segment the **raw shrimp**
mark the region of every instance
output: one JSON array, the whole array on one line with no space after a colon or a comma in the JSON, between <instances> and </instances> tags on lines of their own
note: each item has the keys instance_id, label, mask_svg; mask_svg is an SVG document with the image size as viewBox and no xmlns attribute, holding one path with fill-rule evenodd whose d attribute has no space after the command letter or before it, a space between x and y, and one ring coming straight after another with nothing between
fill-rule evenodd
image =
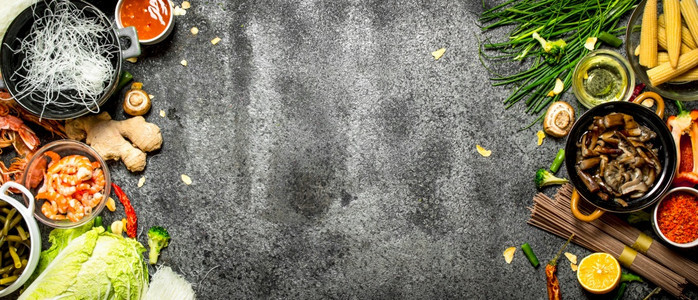
<instances>
[{"instance_id":1,"label":"raw shrimp","mask_svg":"<svg viewBox=\"0 0 698 300\"><path fill-rule=\"evenodd\" d=\"M45 201L42 206L41 209L42 213L48 218L54 220L64 220L66 217L63 215L59 215L58 212L57 206L55 202Z\"/></svg>"},{"instance_id":2,"label":"raw shrimp","mask_svg":"<svg viewBox=\"0 0 698 300\"><path fill-rule=\"evenodd\" d=\"M100 193L104 190L105 184L105 174L99 162L92 162L88 157L81 155L70 155L63 157L54 152L45 152L45 157L51 161L47 164L47 169L44 175L44 185L39 189L40 193L35 197L38 199L46 199L52 203L55 203L56 210L56 214L75 222L79 221L87 214L91 214L94 207L100 204L106 198ZM47 211L49 214L53 211Z\"/></svg>"}]
</instances>

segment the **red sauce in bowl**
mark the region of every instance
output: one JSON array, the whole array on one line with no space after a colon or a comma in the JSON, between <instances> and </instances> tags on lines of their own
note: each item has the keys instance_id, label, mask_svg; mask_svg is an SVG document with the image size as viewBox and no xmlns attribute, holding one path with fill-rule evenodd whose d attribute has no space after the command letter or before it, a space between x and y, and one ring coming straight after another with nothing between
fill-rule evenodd
<instances>
[{"instance_id":1,"label":"red sauce in bowl","mask_svg":"<svg viewBox=\"0 0 698 300\"><path fill-rule=\"evenodd\" d=\"M138 37L140 41L153 39L165 31L170 20L171 9L167 0L124 0L119 11L119 16L123 27L134 26L138 34Z\"/></svg>"}]
</instances>

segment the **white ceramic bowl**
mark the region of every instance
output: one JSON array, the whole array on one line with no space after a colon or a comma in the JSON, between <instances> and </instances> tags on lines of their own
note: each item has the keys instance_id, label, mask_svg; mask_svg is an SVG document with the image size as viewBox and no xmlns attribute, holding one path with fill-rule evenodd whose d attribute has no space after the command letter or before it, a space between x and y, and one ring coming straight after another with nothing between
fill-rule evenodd
<instances>
[{"instance_id":1,"label":"white ceramic bowl","mask_svg":"<svg viewBox=\"0 0 698 300\"><path fill-rule=\"evenodd\" d=\"M698 190L688 187L677 187L667 192L659 201L655 207L653 212L652 219L653 228L656 234L666 243L679 248L692 248L698 246L698 239L688 243L679 243L669 240L661 231L657 222L658 214L660 206L665 199L673 193L682 192L690 193L691 194L698 198ZM697 211L693 213L698 213Z\"/></svg>"},{"instance_id":2,"label":"white ceramic bowl","mask_svg":"<svg viewBox=\"0 0 698 300\"><path fill-rule=\"evenodd\" d=\"M167 5L170 11L165 30L158 35L153 38L149 39L143 39L139 38L140 44L146 45L150 45L158 43L162 41L167 38L172 31L174 27L174 9L170 1L166 0L160 0ZM125 0L118 0L115 10L115 22L118 28L124 28L121 19L121 9Z\"/></svg>"},{"instance_id":3,"label":"white ceramic bowl","mask_svg":"<svg viewBox=\"0 0 698 300\"><path fill-rule=\"evenodd\" d=\"M8 203L13 207L17 209L17 211L22 217L26 224L29 235L29 239L31 244L29 256L27 265L16 281L4 289L0 290L0 297L6 296L12 293L21 287L29 278L37 266L39 260L41 248L41 237L38 225L33 216L34 210L34 203L32 194L23 186L14 182L7 182L0 187L0 201L4 201ZM26 207L18 201L5 193L10 187L20 191L32 201L28 201L30 206Z\"/></svg>"}]
</instances>

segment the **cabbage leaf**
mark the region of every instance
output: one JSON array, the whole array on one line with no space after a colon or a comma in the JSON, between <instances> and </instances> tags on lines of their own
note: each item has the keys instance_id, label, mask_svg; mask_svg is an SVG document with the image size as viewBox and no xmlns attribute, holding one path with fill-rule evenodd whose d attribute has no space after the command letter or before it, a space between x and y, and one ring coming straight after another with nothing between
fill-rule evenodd
<instances>
[{"instance_id":1,"label":"cabbage leaf","mask_svg":"<svg viewBox=\"0 0 698 300\"><path fill-rule=\"evenodd\" d=\"M148 281L148 270L141 254L147 250L136 240L105 232L102 226L90 229L77 237L74 236L82 229L76 231L51 233L53 246L41 254L49 263L42 272L38 268L36 272L41 272L22 294L18 299L45 299L49 298L62 299L140 299L147 289ZM53 245L59 245L52 251L48 251L54 249ZM54 256L52 261L49 256Z\"/></svg>"}]
</instances>

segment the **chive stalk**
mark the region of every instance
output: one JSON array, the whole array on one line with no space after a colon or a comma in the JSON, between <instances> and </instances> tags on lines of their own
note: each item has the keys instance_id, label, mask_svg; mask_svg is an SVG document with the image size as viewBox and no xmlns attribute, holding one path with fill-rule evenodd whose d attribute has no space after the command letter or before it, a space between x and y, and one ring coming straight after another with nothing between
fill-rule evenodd
<instances>
[{"instance_id":1,"label":"chive stalk","mask_svg":"<svg viewBox=\"0 0 698 300\"><path fill-rule=\"evenodd\" d=\"M623 41L617 37L609 33L604 31L599 34L598 39L611 46L616 48L622 45Z\"/></svg>"}]
</instances>

